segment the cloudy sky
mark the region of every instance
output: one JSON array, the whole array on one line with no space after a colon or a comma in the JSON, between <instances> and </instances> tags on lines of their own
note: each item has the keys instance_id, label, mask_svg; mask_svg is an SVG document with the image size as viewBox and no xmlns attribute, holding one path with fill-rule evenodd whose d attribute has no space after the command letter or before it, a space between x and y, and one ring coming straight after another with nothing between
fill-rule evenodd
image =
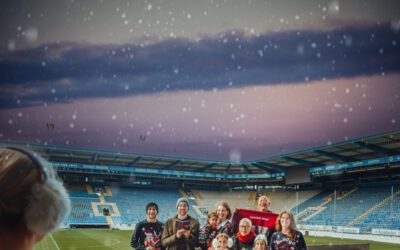
<instances>
[{"instance_id":1,"label":"cloudy sky","mask_svg":"<svg viewBox=\"0 0 400 250\"><path fill-rule=\"evenodd\" d=\"M316 1L219 0L79 1L39 1L17 0L0 2L1 35L0 40L0 141L12 141L80 147L223 161L248 161L400 129L400 3L396 1Z\"/></svg>"}]
</instances>

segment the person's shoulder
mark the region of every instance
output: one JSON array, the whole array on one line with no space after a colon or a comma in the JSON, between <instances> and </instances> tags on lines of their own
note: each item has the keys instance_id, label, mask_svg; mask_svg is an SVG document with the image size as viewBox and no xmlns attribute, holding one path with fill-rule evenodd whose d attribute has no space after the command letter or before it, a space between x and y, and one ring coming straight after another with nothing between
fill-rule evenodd
<instances>
[{"instance_id":1,"label":"person's shoulder","mask_svg":"<svg viewBox=\"0 0 400 250\"><path fill-rule=\"evenodd\" d=\"M193 223L195 223L199 224L199 221L195 218L189 215L188 216L189 220Z\"/></svg>"},{"instance_id":2,"label":"person's shoulder","mask_svg":"<svg viewBox=\"0 0 400 250\"><path fill-rule=\"evenodd\" d=\"M175 221L176 218L174 216L169 218L165 221L164 225L165 224L171 223L174 221Z\"/></svg>"},{"instance_id":3,"label":"person's shoulder","mask_svg":"<svg viewBox=\"0 0 400 250\"><path fill-rule=\"evenodd\" d=\"M147 224L147 220L145 219L142 220L137 223L138 228L139 227L142 226L146 224Z\"/></svg>"},{"instance_id":4,"label":"person's shoulder","mask_svg":"<svg viewBox=\"0 0 400 250\"><path fill-rule=\"evenodd\" d=\"M277 237L282 235L283 234L279 231L275 231L272 235L273 238Z\"/></svg>"},{"instance_id":5,"label":"person's shoulder","mask_svg":"<svg viewBox=\"0 0 400 250\"><path fill-rule=\"evenodd\" d=\"M303 235L301 231L297 230L295 230L295 236L298 237L303 237Z\"/></svg>"}]
</instances>

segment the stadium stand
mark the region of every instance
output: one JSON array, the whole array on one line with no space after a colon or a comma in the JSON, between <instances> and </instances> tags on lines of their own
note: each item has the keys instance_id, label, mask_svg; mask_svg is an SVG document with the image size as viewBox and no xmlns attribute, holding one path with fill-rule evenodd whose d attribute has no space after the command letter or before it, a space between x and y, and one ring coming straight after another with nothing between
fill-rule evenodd
<instances>
[{"instance_id":1,"label":"stadium stand","mask_svg":"<svg viewBox=\"0 0 400 250\"><path fill-rule=\"evenodd\" d=\"M397 195L391 203L391 188L387 186L376 187L375 185L368 187L360 187L347 190L340 190L336 191L336 203L333 197L333 190L325 191L310 199L299 206L298 224L320 225L360 227L362 231L370 231L372 227L378 225L382 228L398 229L398 215L399 209ZM357 222L357 218L371 210L374 209ZM385 205L380 203L385 200ZM388 203L393 205L388 207ZM395 190L398 191L398 186ZM394 211L397 211L396 216ZM306 211L312 211L309 213Z\"/></svg>"},{"instance_id":2,"label":"stadium stand","mask_svg":"<svg viewBox=\"0 0 400 250\"><path fill-rule=\"evenodd\" d=\"M118 227L123 226L132 227L146 216L144 209L147 203L151 201L157 202L160 208L159 220L164 221L176 213L175 201L182 196L188 198L191 206L190 214L196 218L203 224L205 215L210 211L215 211L217 203L222 200L226 201L230 204L233 211L237 208L255 209L257 195L252 191L224 191L169 189L164 190L156 189L148 189L114 186L103 186L104 193L100 194L76 191L69 191L72 202L72 212L64 224L109 224ZM298 192L298 200L299 204L296 208L296 191L266 191L258 193L268 195L272 201L271 211L278 212L285 210L298 211L298 224L305 225L321 225L354 227L359 228L364 232L371 232L371 228L395 229L400 230L400 186L394 186L392 195L391 186L365 186L361 187L336 190L336 203L334 198L335 190L310 190ZM91 189L74 186L74 190L89 190ZM111 216L105 216L104 209L108 211Z\"/></svg>"}]
</instances>

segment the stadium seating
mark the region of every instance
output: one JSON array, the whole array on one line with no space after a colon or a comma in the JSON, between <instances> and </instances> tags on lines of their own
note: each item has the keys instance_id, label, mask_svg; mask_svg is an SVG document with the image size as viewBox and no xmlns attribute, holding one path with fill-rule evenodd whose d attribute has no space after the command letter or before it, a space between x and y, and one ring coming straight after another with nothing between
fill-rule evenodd
<instances>
[{"instance_id":1,"label":"stadium seating","mask_svg":"<svg viewBox=\"0 0 400 250\"><path fill-rule=\"evenodd\" d=\"M317 225L344 226L349 226L360 227L362 231L369 231L372 227L376 228L399 229L399 214L400 208L399 197L395 197L392 201L388 200L385 204L379 204L391 195L391 188L387 186L379 187L372 186L370 187L361 187L351 190L341 190L337 191L337 198L335 202L332 196L333 190L324 191L299 206L298 211L306 211L308 208L321 206L325 208L313 216L299 217L298 224ZM364 213L369 214L355 223L354 223ZM344 196L338 195L339 191L344 191ZM394 190L399 191L398 188Z\"/></svg>"},{"instance_id":2,"label":"stadium seating","mask_svg":"<svg viewBox=\"0 0 400 250\"><path fill-rule=\"evenodd\" d=\"M159 206L159 220L164 221L176 213L176 200L181 196L187 197L192 208L189 213L199 220L201 224L205 223L204 216L210 211L215 211L217 202L224 200L229 203L233 211L237 208L255 209L256 205L256 193L248 191L225 191L162 189L149 189L113 186L100 187L105 191L101 194L89 193L90 188L80 188L75 187L69 192L72 202L72 208L71 215L66 219L65 224L108 224L112 223L117 226L125 225L129 227L146 218L145 207L148 202L156 202ZM296 208L296 192L290 191L268 191L262 192L270 197L272 202L271 210L278 213L284 210L290 210L294 213L298 212L298 225L322 225L355 227L359 228L364 232L370 232L372 228L395 229L400 230L400 186L395 186L392 194L391 186L369 186L354 188L350 187L342 190L336 190L336 202L334 198L334 190L326 190L298 191L298 204ZM110 212L111 217L104 216L101 210L106 207Z\"/></svg>"}]
</instances>

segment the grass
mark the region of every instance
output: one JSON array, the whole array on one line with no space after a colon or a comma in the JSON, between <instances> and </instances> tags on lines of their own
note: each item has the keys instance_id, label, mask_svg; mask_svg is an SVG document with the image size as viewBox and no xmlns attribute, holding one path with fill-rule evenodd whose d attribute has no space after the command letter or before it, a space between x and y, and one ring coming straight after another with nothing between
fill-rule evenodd
<instances>
[{"instance_id":1,"label":"grass","mask_svg":"<svg viewBox=\"0 0 400 250\"><path fill-rule=\"evenodd\" d=\"M50 234L34 247L34 250L131 250L130 244L130 240L132 232L130 231L91 230L62 230ZM317 237L307 236L306 241L307 245L321 245L340 244L363 243L370 243L370 250L396 250L400 249L400 244L394 244L370 241L344 239L327 237Z\"/></svg>"}]
</instances>

